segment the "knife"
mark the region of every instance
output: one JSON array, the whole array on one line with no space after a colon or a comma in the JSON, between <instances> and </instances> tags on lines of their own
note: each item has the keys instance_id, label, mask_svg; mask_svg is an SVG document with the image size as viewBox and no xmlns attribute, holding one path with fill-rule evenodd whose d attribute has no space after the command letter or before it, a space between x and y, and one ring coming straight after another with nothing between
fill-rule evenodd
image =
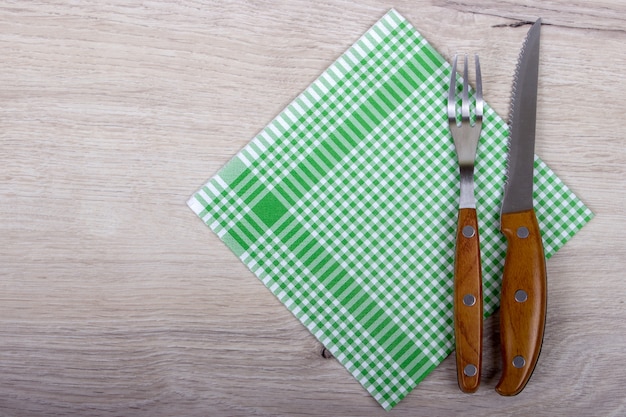
<instances>
[{"instance_id":1,"label":"knife","mask_svg":"<svg viewBox=\"0 0 626 417\"><path fill-rule=\"evenodd\" d=\"M538 19L529 30L520 53L513 84L507 176L501 212L501 231L507 239L507 247L502 284L500 315L501 348L503 365L501 378L496 387L497 393L507 396L516 395L524 389L537 363L542 343L545 325L547 287L545 259L541 235L533 205L533 178L536 111L541 19Z\"/></svg>"}]
</instances>

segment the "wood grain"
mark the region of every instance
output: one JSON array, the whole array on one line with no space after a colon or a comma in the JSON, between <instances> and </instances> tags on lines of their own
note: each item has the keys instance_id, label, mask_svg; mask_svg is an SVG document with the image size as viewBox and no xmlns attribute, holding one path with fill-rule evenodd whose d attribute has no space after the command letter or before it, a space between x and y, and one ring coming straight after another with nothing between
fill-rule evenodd
<instances>
[{"instance_id":1,"label":"wood grain","mask_svg":"<svg viewBox=\"0 0 626 417\"><path fill-rule=\"evenodd\" d=\"M595 1L371 1L126 1L3 2L0 6L0 127L0 387L0 416L303 416L307 415L480 416L626 415L626 401L620 389L626 382L621 366L626 360L626 281L624 277L626 204L624 135L619 118L625 106L626 4L617 0ZM386 413L336 360L322 356L323 348L185 205L185 200L390 8L395 6L448 60L456 51L480 53L485 100L501 115L507 115L511 82L521 43L528 29L519 23L543 17L536 151L597 216L547 263L549 301L542 353L530 384L516 397L502 398L494 390L501 367L497 315L485 321L482 387L470 397L457 389L454 357L450 357L390 413Z\"/></svg>"},{"instance_id":2,"label":"wood grain","mask_svg":"<svg viewBox=\"0 0 626 417\"><path fill-rule=\"evenodd\" d=\"M457 373L457 380L460 390L467 393L473 393L479 388L482 370L483 308L482 273L478 219L476 209L470 208L461 208L458 213L454 268L454 322L455 350ZM467 366L474 367L475 373L465 371ZM464 231L466 227L471 228L469 232ZM469 296L470 300L465 299Z\"/></svg>"},{"instance_id":3,"label":"wood grain","mask_svg":"<svg viewBox=\"0 0 626 417\"><path fill-rule=\"evenodd\" d=\"M546 264L541 234L534 209L524 211L502 214L501 229L507 240L507 249L502 280L500 308L500 321L502 364L502 373L496 389L499 394L509 396L518 394L524 389L536 366L541 349L545 326L547 302L547 289Z\"/></svg>"}]
</instances>

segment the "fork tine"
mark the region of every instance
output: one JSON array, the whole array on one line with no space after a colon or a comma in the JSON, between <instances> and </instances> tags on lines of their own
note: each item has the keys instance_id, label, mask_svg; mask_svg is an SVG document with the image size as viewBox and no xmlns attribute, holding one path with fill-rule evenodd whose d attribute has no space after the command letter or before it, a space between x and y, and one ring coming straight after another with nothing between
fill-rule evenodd
<instances>
[{"instance_id":1,"label":"fork tine","mask_svg":"<svg viewBox=\"0 0 626 417\"><path fill-rule=\"evenodd\" d=\"M476 95L475 93L476 100L475 107L476 123L482 121L483 111L483 106L482 87L481 72L478 54L475 54L476 81Z\"/></svg>"},{"instance_id":2,"label":"fork tine","mask_svg":"<svg viewBox=\"0 0 626 417\"><path fill-rule=\"evenodd\" d=\"M454 58L451 73L449 86L448 93L448 99L447 106L448 120L450 124L454 123L456 126L456 81L457 59L457 55L455 55Z\"/></svg>"},{"instance_id":3,"label":"fork tine","mask_svg":"<svg viewBox=\"0 0 626 417\"><path fill-rule=\"evenodd\" d=\"M463 81L462 101L461 114L463 121L468 121L470 116L469 106L468 85L468 57L466 53L464 60Z\"/></svg>"}]
</instances>

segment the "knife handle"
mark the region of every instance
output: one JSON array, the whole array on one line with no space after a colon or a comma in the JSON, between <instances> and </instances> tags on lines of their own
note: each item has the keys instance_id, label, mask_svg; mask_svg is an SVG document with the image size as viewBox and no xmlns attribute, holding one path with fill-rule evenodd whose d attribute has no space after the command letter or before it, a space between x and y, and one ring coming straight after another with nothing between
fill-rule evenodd
<instances>
[{"instance_id":1,"label":"knife handle","mask_svg":"<svg viewBox=\"0 0 626 417\"><path fill-rule=\"evenodd\" d=\"M476 210L472 208L459 208L454 273L454 321L456 352L457 378L459 387L463 392L472 393L478 389L480 383L482 356L483 313L482 280L478 226Z\"/></svg>"},{"instance_id":2,"label":"knife handle","mask_svg":"<svg viewBox=\"0 0 626 417\"><path fill-rule=\"evenodd\" d=\"M500 326L503 369L501 378L495 390L501 395L509 396L516 395L524 389L534 369L538 359L544 334L547 299L547 290L545 258L540 231L534 209L501 215L501 231L505 235L508 244L505 261L500 306Z\"/></svg>"}]
</instances>

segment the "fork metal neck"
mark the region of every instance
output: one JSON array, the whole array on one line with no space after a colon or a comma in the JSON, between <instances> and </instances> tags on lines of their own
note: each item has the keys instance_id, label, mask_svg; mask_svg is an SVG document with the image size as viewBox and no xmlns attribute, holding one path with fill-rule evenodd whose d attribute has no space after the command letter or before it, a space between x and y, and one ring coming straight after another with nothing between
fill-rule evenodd
<instances>
[{"instance_id":1,"label":"fork metal neck","mask_svg":"<svg viewBox=\"0 0 626 417\"><path fill-rule=\"evenodd\" d=\"M476 208L476 202L474 192L474 169L473 165L460 165L460 190L459 207L460 209L467 208Z\"/></svg>"}]
</instances>

